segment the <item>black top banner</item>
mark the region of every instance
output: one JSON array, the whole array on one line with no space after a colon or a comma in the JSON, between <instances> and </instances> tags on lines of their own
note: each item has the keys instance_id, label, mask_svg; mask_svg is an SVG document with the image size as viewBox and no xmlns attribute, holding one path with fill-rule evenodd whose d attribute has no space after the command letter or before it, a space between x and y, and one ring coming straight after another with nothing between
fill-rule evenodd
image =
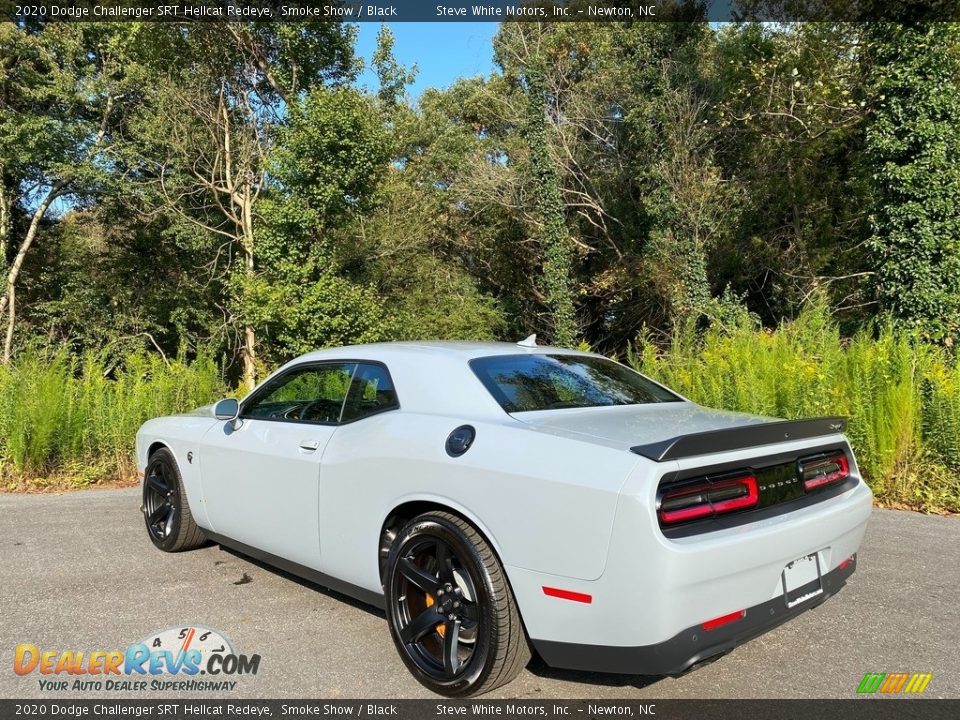
<instances>
[{"instance_id":1,"label":"black top banner","mask_svg":"<svg viewBox=\"0 0 960 720\"><path fill-rule=\"evenodd\" d=\"M19 22L129 21L166 22L215 21L242 22L301 22L305 21L380 22L734 22L742 21L785 22L819 21L842 22L892 21L897 22L960 21L960 0L525 0L481 0L474 2L459 0L396 0L390 2L342 0L0 0L0 20Z\"/></svg>"}]
</instances>

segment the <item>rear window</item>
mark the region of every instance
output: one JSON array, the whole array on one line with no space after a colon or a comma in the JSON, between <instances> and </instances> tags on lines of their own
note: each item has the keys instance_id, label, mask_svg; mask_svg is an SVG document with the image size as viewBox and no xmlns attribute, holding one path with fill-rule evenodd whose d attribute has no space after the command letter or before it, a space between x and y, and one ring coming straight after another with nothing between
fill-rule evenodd
<instances>
[{"instance_id":1,"label":"rear window","mask_svg":"<svg viewBox=\"0 0 960 720\"><path fill-rule=\"evenodd\" d=\"M341 422L349 422L382 412L399 408L398 400L389 374L386 367L379 365L360 363L355 371L350 389L348 393L341 418Z\"/></svg>"},{"instance_id":2,"label":"rear window","mask_svg":"<svg viewBox=\"0 0 960 720\"><path fill-rule=\"evenodd\" d=\"M682 400L671 392L624 366L606 359L587 356L556 354L515 354L474 359L470 363L472 370L507 413L556 409L642 404Z\"/></svg>"}]
</instances>

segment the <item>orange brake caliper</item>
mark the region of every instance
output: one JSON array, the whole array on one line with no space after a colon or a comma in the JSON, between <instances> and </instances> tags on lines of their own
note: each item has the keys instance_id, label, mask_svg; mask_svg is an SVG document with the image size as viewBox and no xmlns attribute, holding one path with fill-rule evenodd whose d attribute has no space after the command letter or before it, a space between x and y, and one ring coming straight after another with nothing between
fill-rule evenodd
<instances>
[{"instance_id":1,"label":"orange brake caliper","mask_svg":"<svg viewBox=\"0 0 960 720\"><path fill-rule=\"evenodd\" d=\"M436 603L432 595L426 592L426 608L432 607ZM444 638L445 630L445 624L441 622L437 624L436 629L440 636Z\"/></svg>"}]
</instances>

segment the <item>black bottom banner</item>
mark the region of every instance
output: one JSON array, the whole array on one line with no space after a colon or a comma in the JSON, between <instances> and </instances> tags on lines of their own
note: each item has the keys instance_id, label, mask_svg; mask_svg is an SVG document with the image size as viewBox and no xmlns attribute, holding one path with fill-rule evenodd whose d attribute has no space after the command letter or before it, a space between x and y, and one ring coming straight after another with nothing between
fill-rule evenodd
<instances>
[{"instance_id":1,"label":"black bottom banner","mask_svg":"<svg viewBox=\"0 0 960 720\"><path fill-rule=\"evenodd\" d=\"M402 720L422 720L426 718L500 718L511 720L531 718L558 719L640 718L710 720L747 720L771 718L778 720L826 720L832 718L847 720L954 719L960 717L960 700L905 699L793 700L670 700L618 701L554 700L540 701L518 700L437 700L156 700L0 700L0 718L163 718L172 720L206 718L396 718Z\"/></svg>"}]
</instances>

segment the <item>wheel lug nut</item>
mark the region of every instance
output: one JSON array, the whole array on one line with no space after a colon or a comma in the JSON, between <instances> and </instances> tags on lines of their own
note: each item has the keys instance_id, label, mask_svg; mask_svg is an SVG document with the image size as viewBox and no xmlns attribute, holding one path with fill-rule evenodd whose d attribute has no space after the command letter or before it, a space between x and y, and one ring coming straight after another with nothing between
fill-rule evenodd
<instances>
[{"instance_id":1,"label":"wheel lug nut","mask_svg":"<svg viewBox=\"0 0 960 720\"><path fill-rule=\"evenodd\" d=\"M461 605L461 603L459 602L454 602L453 607L455 608L459 608Z\"/></svg>"},{"instance_id":2,"label":"wheel lug nut","mask_svg":"<svg viewBox=\"0 0 960 720\"><path fill-rule=\"evenodd\" d=\"M445 592L444 589L440 589L437 591L437 595L439 596L443 596Z\"/></svg>"}]
</instances>

